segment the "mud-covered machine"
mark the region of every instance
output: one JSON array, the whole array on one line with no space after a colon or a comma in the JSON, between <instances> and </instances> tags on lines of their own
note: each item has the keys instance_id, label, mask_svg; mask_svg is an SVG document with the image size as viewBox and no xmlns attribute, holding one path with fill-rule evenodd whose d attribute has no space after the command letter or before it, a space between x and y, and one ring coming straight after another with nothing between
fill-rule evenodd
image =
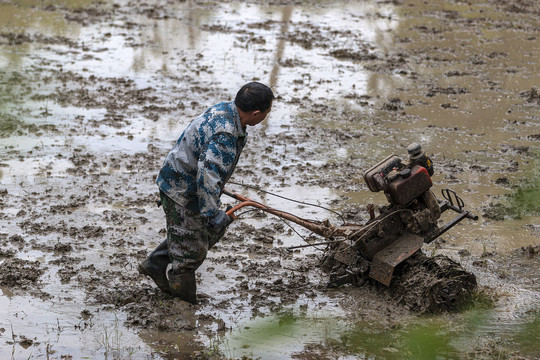
<instances>
[{"instance_id":1,"label":"mud-covered machine","mask_svg":"<svg viewBox=\"0 0 540 360\"><path fill-rule=\"evenodd\" d=\"M429 243L466 218L477 221L478 217L465 210L463 201L454 191L447 189L442 190L443 199L438 199L431 190L432 186L433 163L418 143L414 143L407 147L409 157L405 161L395 155L390 156L364 172L364 179L369 189L374 192L384 191L389 204L380 208L380 214L376 217L374 205L368 205L369 219L364 225L354 224L332 225L326 220L322 222L304 219L283 211L275 209L226 190L225 194L242 201L227 212L230 217L235 217L234 212L243 207L251 206L293 222L329 240L318 244L328 245L321 265L330 273L330 285L337 286L348 283L357 284L362 283L371 278L384 285L390 286L396 267L412 257L422 253L420 249L424 243ZM448 210L456 212L457 216L442 226L438 224L442 213ZM447 300L451 302L456 295L451 293L459 290L444 289L445 286L440 286L438 297L447 295ZM477 284L472 273L466 281L466 291ZM431 268L442 265L432 261Z\"/></svg>"}]
</instances>

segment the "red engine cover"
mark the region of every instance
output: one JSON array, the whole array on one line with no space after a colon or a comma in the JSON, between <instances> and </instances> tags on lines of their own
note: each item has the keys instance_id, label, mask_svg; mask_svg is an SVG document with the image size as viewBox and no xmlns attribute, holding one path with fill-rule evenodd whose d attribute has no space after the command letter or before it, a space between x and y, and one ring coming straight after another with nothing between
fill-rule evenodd
<instances>
[{"instance_id":1,"label":"red engine cover","mask_svg":"<svg viewBox=\"0 0 540 360\"><path fill-rule=\"evenodd\" d=\"M405 205L419 196L432 187L432 181L427 171L423 166L415 165L411 170L410 176L406 178L399 178L388 185L387 190L394 202L400 205Z\"/></svg>"}]
</instances>

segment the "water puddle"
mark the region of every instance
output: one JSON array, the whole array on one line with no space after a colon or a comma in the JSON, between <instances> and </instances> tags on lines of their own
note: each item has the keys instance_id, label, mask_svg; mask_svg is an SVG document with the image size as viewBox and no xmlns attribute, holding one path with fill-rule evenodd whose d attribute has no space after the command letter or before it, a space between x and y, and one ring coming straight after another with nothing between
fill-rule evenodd
<instances>
[{"instance_id":1,"label":"water puddle","mask_svg":"<svg viewBox=\"0 0 540 360\"><path fill-rule=\"evenodd\" d=\"M341 358L458 358L475 351L480 358L538 355L538 299L538 262L515 250L539 245L539 97L535 89L540 83L538 5L509 1L507 5L451 3L442 1L370 2L313 1L305 4L184 1L164 4L81 0L0 2L0 209L2 246L16 254L1 253L0 266L16 259L42 263L41 285L32 293L0 286L0 358L165 358L193 353L271 359L285 356ZM227 240L210 253L199 274L199 287L207 300L193 309L150 292L151 285L137 276L136 265L163 237L164 218L155 205L154 177L164 155L188 121L218 100L227 100L242 83L254 80L269 84L278 97L266 122L250 131L250 140L232 180L276 193L282 198L231 183L228 189L305 218L342 222L331 210L356 209L354 221L366 221L365 204L385 205L385 195L367 190L362 172L392 153L406 158L406 145L419 141L435 163L434 193L450 187L481 220L462 222L425 251L452 255L478 276L480 285L498 290L495 307L419 319L403 312L390 322L376 295L364 289L320 290L314 283L324 283L325 275L315 271L318 248L308 248L289 254L284 248L313 240L308 231L258 213L248 212L232 225ZM321 207L284 201L284 196ZM236 201L223 197L225 206Z\"/></svg>"},{"instance_id":2,"label":"water puddle","mask_svg":"<svg viewBox=\"0 0 540 360\"><path fill-rule=\"evenodd\" d=\"M528 316L527 320L501 321L492 311L479 309L465 312L458 318L449 316L432 318L416 319L390 327L385 327L372 323L359 321L353 324L346 320L339 320L335 314L319 315L312 313L308 317L299 313L287 312L256 319L229 334L221 346L223 353L230 358L252 357L259 356L265 359L282 359L282 353L275 353L276 347L294 356L304 358L317 358L331 355L341 359L356 359L359 353L366 357L382 357L389 359L413 358L417 359L450 358L462 358L469 353L463 349L470 349L479 344L483 344L488 349L490 336L503 334L512 339L512 347L505 352L491 352L489 356L505 356L513 351L520 350L524 353L534 353L538 327L538 315ZM333 353L324 352L329 348L333 348Z\"/></svg>"},{"instance_id":3,"label":"water puddle","mask_svg":"<svg viewBox=\"0 0 540 360\"><path fill-rule=\"evenodd\" d=\"M2 289L3 295L0 300L2 308L2 356L6 358L52 358L62 356L70 356L81 359L88 358L129 358L136 354L152 353L152 348L139 340L137 332L126 328L123 324L126 315L113 310L107 311L91 312L86 308L80 306L84 301L84 293L73 291L64 294L54 301L42 301L37 299L17 296L10 297L8 289Z\"/></svg>"}]
</instances>

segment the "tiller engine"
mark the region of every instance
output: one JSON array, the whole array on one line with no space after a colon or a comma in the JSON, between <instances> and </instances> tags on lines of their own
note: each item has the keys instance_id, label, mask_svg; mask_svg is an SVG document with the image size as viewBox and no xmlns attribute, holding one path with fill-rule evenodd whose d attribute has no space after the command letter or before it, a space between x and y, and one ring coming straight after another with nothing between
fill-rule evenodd
<instances>
[{"instance_id":1,"label":"tiller engine","mask_svg":"<svg viewBox=\"0 0 540 360\"><path fill-rule=\"evenodd\" d=\"M237 194L225 190L224 193L242 202L226 212L235 219L234 211L246 206L252 206L300 225L329 240L321 243L298 246L291 249L320 244L328 245L322 264L324 268L331 272L330 285L337 286L348 283L356 283L371 278L389 287L395 267L419 251L424 243L429 243L466 218L477 220L477 216L464 209L464 202L454 191L447 189L442 190L443 200L437 198L431 190L432 186L433 165L431 160L424 152L419 144L413 143L407 149L410 156L405 161L394 155L388 157L365 172L364 179L369 189L374 192L384 191L389 204L380 208L380 214L376 217L374 205L367 206L370 217L364 225L353 224L333 225L326 220L321 222L303 219L289 213L272 208ZM459 215L442 226L438 225L441 213L451 209Z\"/></svg>"}]
</instances>

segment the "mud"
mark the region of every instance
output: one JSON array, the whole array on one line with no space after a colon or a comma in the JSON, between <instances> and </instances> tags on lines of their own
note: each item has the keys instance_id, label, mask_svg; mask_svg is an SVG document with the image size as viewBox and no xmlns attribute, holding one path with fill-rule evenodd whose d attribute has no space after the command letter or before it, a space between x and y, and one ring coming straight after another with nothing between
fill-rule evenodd
<instances>
[{"instance_id":1,"label":"mud","mask_svg":"<svg viewBox=\"0 0 540 360\"><path fill-rule=\"evenodd\" d=\"M50 2L0 3L0 69L0 286L3 319L0 323L0 354L7 358L165 358L344 358L348 356L400 358L395 344L383 344L382 351L354 341L364 330L382 338L403 336L392 332L416 320L423 296L421 282L430 282L426 269L388 290L370 281L358 287L327 288L328 276L319 266L323 247L289 251L285 247L322 239L268 215L252 212L240 216L197 273L201 304L192 306L161 293L150 280L137 274L136 265L165 237L164 216L155 203L158 197L154 180L165 155L187 123L207 107L230 98L245 81L257 80L270 84L278 97L268 121L253 129L233 180L337 211L348 222L364 223L369 217L367 204L385 205L383 194L369 192L362 179L362 172L392 153L404 154L406 145L419 140L435 162L434 186L454 188L481 220L460 225L423 250L429 256L437 254L458 263L477 277L479 290L491 303L485 324L463 335L450 332L465 350L451 344L441 350L448 358L538 358L538 338L519 338L522 327L536 329L540 289L538 245L539 94L539 5L537 1L429 2L259 2L81 2ZM279 346L280 355L242 333L255 333L255 323L278 315L278 331L296 322L308 330L321 317L333 319L325 334L293 335ZM323 209L290 202L237 185L230 189L307 218L343 220ZM460 322L460 315L449 314L441 319Z\"/></svg>"}]
</instances>

